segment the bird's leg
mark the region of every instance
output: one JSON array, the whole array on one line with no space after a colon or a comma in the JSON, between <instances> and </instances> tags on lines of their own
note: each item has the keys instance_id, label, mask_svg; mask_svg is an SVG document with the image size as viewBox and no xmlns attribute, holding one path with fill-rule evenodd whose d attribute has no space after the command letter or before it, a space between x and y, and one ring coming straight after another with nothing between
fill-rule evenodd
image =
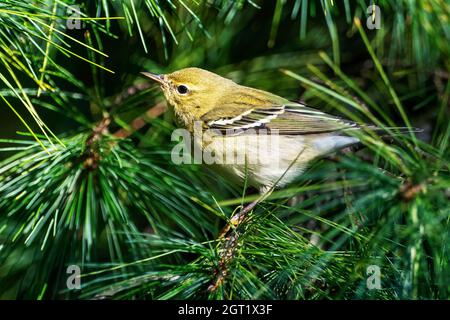
<instances>
[{"instance_id":1,"label":"bird's leg","mask_svg":"<svg viewBox=\"0 0 450 320\"><path fill-rule=\"evenodd\" d=\"M250 211L258 204L260 200L258 199L248 204L243 208L233 215L229 222L226 225L221 231L219 235L219 239L221 239L227 234L231 227L232 226L237 227L245 218Z\"/></svg>"},{"instance_id":2,"label":"bird's leg","mask_svg":"<svg viewBox=\"0 0 450 320\"><path fill-rule=\"evenodd\" d=\"M244 220L247 215L256 205L264 200L272 193L273 189L272 187L261 187L259 191L259 193L262 195L254 201L248 204L239 211L233 215L229 222L227 224L221 231L219 234L219 239L222 239L228 232L232 226L236 227Z\"/></svg>"}]
</instances>

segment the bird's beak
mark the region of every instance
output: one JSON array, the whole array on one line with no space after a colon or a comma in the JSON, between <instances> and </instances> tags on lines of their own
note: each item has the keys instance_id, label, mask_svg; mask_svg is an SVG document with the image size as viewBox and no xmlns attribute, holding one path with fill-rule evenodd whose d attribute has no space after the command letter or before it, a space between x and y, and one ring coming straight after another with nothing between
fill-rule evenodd
<instances>
[{"instance_id":1,"label":"bird's beak","mask_svg":"<svg viewBox=\"0 0 450 320\"><path fill-rule=\"evenodd\" d=\"M141 72L141 74L161 84L164 84L164 79L163 75L160 75L149 72Z\"/></svg>"}]
</instances>

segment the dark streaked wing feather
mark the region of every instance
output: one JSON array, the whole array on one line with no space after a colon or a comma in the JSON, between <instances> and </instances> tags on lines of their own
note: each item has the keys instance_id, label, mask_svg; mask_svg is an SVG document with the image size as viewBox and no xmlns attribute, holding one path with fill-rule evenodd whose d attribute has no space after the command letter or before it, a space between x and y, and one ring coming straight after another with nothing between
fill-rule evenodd
<instances>
[{"instance_id":1,"label":"dark streaked wing feather","mask_svg":"<svg viewBox=\"0 0 450 320\"><path fill-rule=\"evenodd\" d=\"M235 130L243 132L249 129L259 130L264 129L273 131L276 130L279 134L292 135L300 135L318 133L324 133L359 127L356 123L342 119L338 117L327 114L315 109L307 107L301 104L294 103L290 104L276 105L268 107L247 109L243 109L235 112L227 117L223 117L217 118L215 110L204 115L202 119L205 123L206 128L224 132L228 130ZM223 106L222 110L226 110L227 106Z\"/></svg>"}]
</instances>

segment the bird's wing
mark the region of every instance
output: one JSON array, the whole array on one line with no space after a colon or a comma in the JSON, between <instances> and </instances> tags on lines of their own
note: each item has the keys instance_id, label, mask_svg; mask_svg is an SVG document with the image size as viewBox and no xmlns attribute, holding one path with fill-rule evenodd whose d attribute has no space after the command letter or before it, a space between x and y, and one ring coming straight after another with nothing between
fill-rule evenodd
<instances>
[{"instance_id":1,"label":"bird's wing","mask_svg":"<svg viewBox=\"0 0 450 320\"><path fill-rule=\"evenodd\" d=\"M289 135L298 135L323 133L339 131L359 127L356 123L349 121L343 119L297 103L287 103L276 105L250 108L247 106L240 108L236 105L228 106L223 106L219 109L213 110L205 114L202 118L206 129L218 130L224 133L232 131L244 132L250 129L258 130L265 129L269 131L276 131L280 134ZM226 116L223 115L225 110L227 110Z\"/></svg>"}]
</instances>

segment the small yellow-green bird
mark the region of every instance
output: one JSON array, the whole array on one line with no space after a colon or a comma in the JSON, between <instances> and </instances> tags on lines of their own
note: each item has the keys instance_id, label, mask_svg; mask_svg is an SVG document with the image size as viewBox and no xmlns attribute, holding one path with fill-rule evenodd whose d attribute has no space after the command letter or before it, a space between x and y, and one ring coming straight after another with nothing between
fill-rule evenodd
<instances>
[{"instance_id":1,"label":"small yellow-green bird","mask_svg":"<svg viewBox=\"0 0 450 320\"><path fill-rule=\"evenodd\" d=\"M198 68L185 68L169 74L155 74L147 72L141 73L159 83L169 104L172 105L179 123L191 133L194 133L197 123L207 132L193 141L202 149L214 153L217 159L226 160L215 162L230 179L241 181L246 179L249 184L259 189L261 194L267 194L270 190L286 186L304 172L308 164L314 159L359 142L358 138L352 133L361 130L363 126L286 99L268 92L240 85L230 80L208 71ZM254 202L243 211L247 212L258 202ZM225 161L230 158L245 160L243 161Z\"/></svg>"}]
</instances>

